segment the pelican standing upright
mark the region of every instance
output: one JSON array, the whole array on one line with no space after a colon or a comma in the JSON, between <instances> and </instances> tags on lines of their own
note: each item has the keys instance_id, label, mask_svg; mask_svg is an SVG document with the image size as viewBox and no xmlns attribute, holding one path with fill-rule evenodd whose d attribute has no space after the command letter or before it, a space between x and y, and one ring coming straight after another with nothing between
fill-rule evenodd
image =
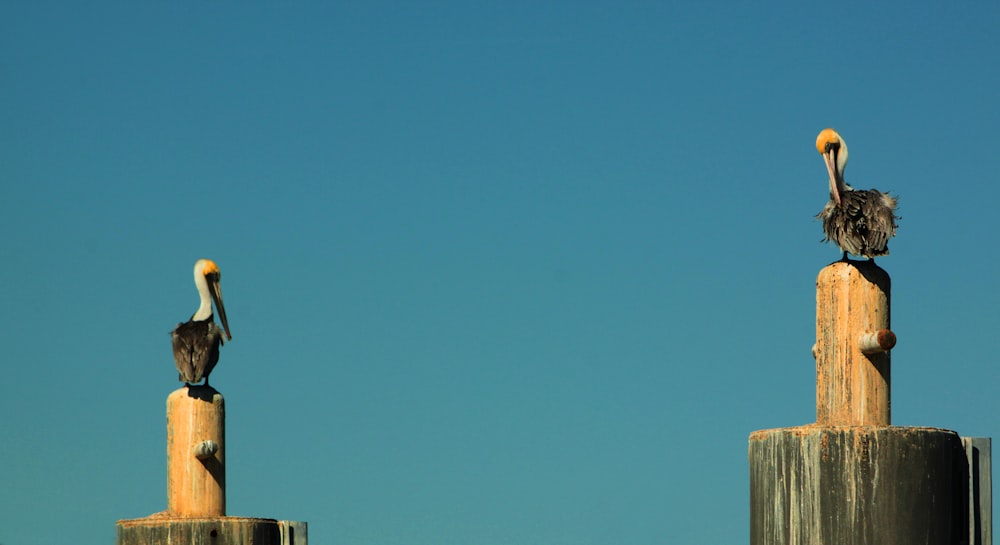
<instances>
[{"instance_id":1,"label":"pelican standing upright","mask_svg":"<svg viewBox=\"0 0 1000 545\"><path fill-rule=\"evenodd\" d=\"M212 305L214 301L228 341L232 339L222 298L221 283L221 274L215 262L208 259L199 259L194 265L194 279L200 298L200 306L188 322L178 324L172 333L173 352L180 380L188 384L200 382L203 378L207 387L209 375L219 360L219 348L224 342L222 335L223 331L215 324Z\"/></svg>"},{"instance_id":2,"label":"pelican standing upright","mask_svg":"<svg viewBox=\"0 0 1000 545\"><path fill-rule=\"evenodd\" d=\"M218 360L224 334L231 339L220 286L220 271L215 262L201 258L194 266L194 280L200 296L200 306L189 321L178 325L172 333L173 349L179 377L185 384L167 396L167 510L145 517L119 520L116 525L116 545L156 545L168 543L179 545L308 545L307 522L226 516L226 462L228 455L225 443L225 403L222 394L208 384L208 377ZM213 302L221 320L221 329L214 323ZM193 384L203 379L204 385Z\"/></svg>"}]
</instances>

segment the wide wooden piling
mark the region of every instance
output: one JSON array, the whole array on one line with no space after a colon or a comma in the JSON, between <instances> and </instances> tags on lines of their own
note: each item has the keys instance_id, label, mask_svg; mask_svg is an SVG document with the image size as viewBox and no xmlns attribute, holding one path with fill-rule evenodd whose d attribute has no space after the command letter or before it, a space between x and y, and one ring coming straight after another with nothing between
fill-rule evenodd
<instances>
[{"instance_id":1,"label":"wide wooden piling","mask_svg":"<svg viewBox=\"0 0 1000 545\"><path fill-rule=\"evenodd\" d=\"M962 543L967 529L966 460L961 438L953 431L928 428L892 427L836 427L812 425L753 432L749 442L751 504L751 545L908 545L916 543L931 545L953 545Z\"/></svg>"},{"instance_id":2,"label":"wide wooden piling","mask_svg":"<svg viewBox=\"0 0 1000 545\"><path fill-rule=\"evenodd\" d=\"M119 521L116 530L116 544L122 545L281 545L281 528L278 520L241 517L181 518L154 516L144 518ZM296 545L300 543L304 545L306 541L298 541Z\"/></svg>"},{"instance_id":3,"label":"wide wooden piling","mask_svg":"<svg viewBox=\"0 0 1000 545\"><path fill-rule=\"evenodd\" d=\"M817 424L842 426L861 425L889 426L891 422L890 386L890 353L884 349L895 345L895 336L890 329L890 276L871 261L833 263L822 270L817 277L817 339L814 351L817 370Z\"/></svg>"},{"instance_id":4,"label":"wide wooden piling","mask_svg":"<svg viewBox=\"0 0 1000 545\"><path fill-rule=\"evenodd\" d=\"M167 440L167 511L170 515L188 517L203 517L222 516L226 515L225 476L225 411L223 395L210 386L185 386L168 395L167 404L168 435Z\"/></svg>"}]
</instances>

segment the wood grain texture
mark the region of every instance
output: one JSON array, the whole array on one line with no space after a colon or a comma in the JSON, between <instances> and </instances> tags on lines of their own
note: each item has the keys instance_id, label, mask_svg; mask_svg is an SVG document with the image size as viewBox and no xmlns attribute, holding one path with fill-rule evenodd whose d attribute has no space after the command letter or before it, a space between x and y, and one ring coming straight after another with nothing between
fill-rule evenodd
<instances>
[{"instance_id":1,"label":"wood grain texture","mask_svg":"<svg viewBox=\"0 0 1000 545\"><path fill-rule=\"evenodd\" d=\"M167 400L168 439L167 444L167 513L174 516L203 517L220 517L225 515L226 507L225 484L225 410L223 396L211 386L185 386L171 393ZM205 441L213 441L218 447L215 453L201 460L196 456L195 447Z\"/></svg>"},{"instance_id":2,"label":"wood grain texture","mask_svg":"<svg viewBox=\"0 0 1000 545\"><path fill-rule=\"evenodd\" d=\"M281 540L278 520L238 517L181 518L155 515L139 519L119 520L116 526L116 545L281 545Z\"/></svg>"},{"instance_id":3,"label":"wood grain texture","mask_svg":"<svg viewBox=\"0 0 1000 545\"><path fill-rule=\"evenodd\" d=\"M817 341L814 348L817 370L817 424L839 426L862 425L878 425L887 426L891 424L891 393L890 352L866 354L861 351L861 339L866 335L890 329L890 302L891 282L888 274L872 262L864 261L835 262L820 271L817 280Z\"/></svg>"},{"instance_id":4,"label":"wood grain texture","mask_svg":"<svg viewBox=\"0 0 1000 545\"><path fill-rule=\"evenodd\" d=\"M908 545L916 543L932 545L951 545L964 542L968 526L966 483L968 469L962 441L954 431L929 428L891 427L831 427L811 425L799 427L757 431L750 435L749 448L751 503L751 545Z\"/></svg>"}]
</instances>

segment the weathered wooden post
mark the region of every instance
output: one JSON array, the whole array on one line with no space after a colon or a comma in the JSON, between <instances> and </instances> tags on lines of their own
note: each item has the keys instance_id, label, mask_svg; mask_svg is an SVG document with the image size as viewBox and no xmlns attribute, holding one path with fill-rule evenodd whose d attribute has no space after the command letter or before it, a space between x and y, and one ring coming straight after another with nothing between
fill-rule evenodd
<instances>
[{"instance_id":1,"label":"weathered wooden post","mask_svg":"<svg viewBox=\"0 0 1000 545\"><path fill-rule=\"evenodd\" d=\"M817 371L817 425L863 425L890 426L890 350L895 344L895 336L890 329L890 300L891 282L888 274L872 262L838 262L822 269L817 278L817 341L815 347Z\"/></svg>"},{"instance_id":2,"label":"weathered wooden post","mask_svg":"<svg viewBox=\"0 0 1000 545\"><path fill-rule=\"evenodd\" d=\"M167 397L168 436L167 441L167 512L180 516L195 517L225 516L225 411L223 395L209 386L191 386L176 390Z\"/></svg>"},{"instance_id":3,"label":"weathered wooden post","mask_svg":"<svg viewBox=\"0 0 1000 545\"><path fill-rule=\"evenodd\" d=\"M307 523L258 518L226 516L225 433L225 409L223 396L211 386L186 386L171 393L167 399L167 510L144 518L117 521L116 545L307 545Z\"/></svg>"},{"instance_id":4,"label":"weathered wooden post","mask_svg":"<svg viewBox=\"0 0 1000 545\"><path fill-rule=\"evenodd\" d=\"M951 430L890 426L890 350L897 341L889 326L890 282L888 274L872 262L841 261L822 269L817 280L817 342L813 349L817 367L817 423L804 426L756 431L749 438L752 545L900 545L916 543L949 545L969 543L968 463L960 437Z\"/></svg>"}]
</instances>

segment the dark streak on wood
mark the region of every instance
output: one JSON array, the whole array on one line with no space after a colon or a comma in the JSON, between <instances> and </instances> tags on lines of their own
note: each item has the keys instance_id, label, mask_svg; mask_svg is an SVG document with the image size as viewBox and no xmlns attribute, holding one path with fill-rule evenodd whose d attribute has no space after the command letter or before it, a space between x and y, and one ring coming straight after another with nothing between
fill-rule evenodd
<instances>
[{"instance_id":1,"label":"dark streak on wood","mask_svg":"<svg viewBox=\"0 0 1000 545\"><path fill-rule=\"evenodd\" d=\"M962 542L968 525L965 481L968 469L961 440L955 432L931 428L806 426L754 432L750 437L751 545L821 544L886 545L920 543L950 545Z\"/></svg>"},{"instance_id":2,"label":"dark streak on wood","mask_svg":"<svg viewBox=\"0 0 1000 545\"><path fill-rule=\"evenodd\" d=\"M116 545L157 545L171 543L189 545L280 545L280 535L278 521L270 519L235 517L183 518L153 516L145 518L118 521L116 528Z\"/></svg>"}]
</instances>

